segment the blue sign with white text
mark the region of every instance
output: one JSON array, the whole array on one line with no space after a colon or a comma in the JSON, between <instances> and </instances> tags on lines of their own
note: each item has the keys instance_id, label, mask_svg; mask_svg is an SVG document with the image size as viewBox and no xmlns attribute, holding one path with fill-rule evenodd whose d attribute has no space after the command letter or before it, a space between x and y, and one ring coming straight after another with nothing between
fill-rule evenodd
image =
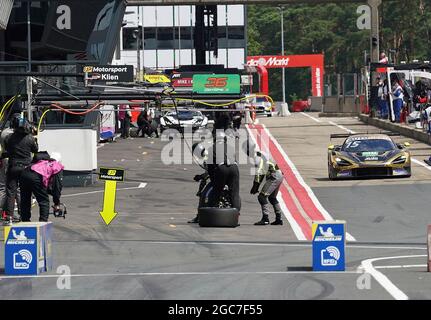
<instances>
[{"instance_id":1,"label":"blue sign with white text","mask_svg":"<svg viewBox=\"0 0 431 320\"><path fill-rule=\"evenodd\" d=\"M5 227L5 273L11 275L26 275L37 274L38 262L38 248L37 237L38 231L36 226L32 227L13 227Z\"/></svg>"},{"instance_id":2,"label":"blue sign with white text","mask_svg":"<svg viewBox=\"0 0 431 320\"><path fill-rule=\"evenodd\" d=\"M331 223L325 222L315 222L312 229L313 239L312 247L313 251L313 271L345 271L345 222L335 222Z\"/></svg>"}]
</instances>

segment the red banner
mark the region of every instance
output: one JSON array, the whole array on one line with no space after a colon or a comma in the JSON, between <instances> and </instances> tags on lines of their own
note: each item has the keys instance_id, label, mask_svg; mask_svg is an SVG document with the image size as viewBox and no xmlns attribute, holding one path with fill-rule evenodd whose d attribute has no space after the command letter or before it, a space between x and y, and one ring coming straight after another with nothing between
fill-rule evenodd
<instances>
[{"instance_id":1,"label":"red banner","mask_svg":"<svg viewBox=\"0 0 431 320\"><path fill-rule=\"evenodd\" d=\"M247 57L247 64L251 66L263 66L267 68L291 68L310 67L312 74L312 90L313 96L321 97L323 94L324 72L324 55L320 54L312 54L310 55L300 55L278 56L251 56Z\"/></svg>"},{"instance_id":2,"label":"red banner","mask_svg":"<svg viewBox=\"0 0 431 320\"><path fill-rule=\"evenodd\" d=\"M193 79L191 78L182 78L180 79L173 79L172 81L172 85L175 87L192 87L193 85Z\"/></svg>"}]
</instances>

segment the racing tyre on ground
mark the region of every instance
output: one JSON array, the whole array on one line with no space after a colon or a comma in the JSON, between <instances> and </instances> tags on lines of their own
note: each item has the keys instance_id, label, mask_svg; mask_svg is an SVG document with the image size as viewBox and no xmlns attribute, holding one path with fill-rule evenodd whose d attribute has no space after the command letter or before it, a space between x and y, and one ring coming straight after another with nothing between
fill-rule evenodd
<instances>
[{"instance_id":1,"label":"racing tyre on ground","mask_svg":"<svg viewBox=\"0 0 431 320\"><path fill-rule=\"evenodd\" d=\"M206 207L198 208L199 222L200 227L217 227L234 228L238 226L239 218L239 211L235 208L228 208Z\"/></svg>"},{"instance_id":2,"label":"racing tyre on ground","mask_svg":"<svg viewBox=\"0 0 431 320\"><path fill-rule=\"evenodd\" d=\"M403 177L407 178L411 178L412 172L411 167L407 168L406 168L408 172L408 174Z\"/></svg>"},{"instance_id":3,"label":"racing tyre on ground","mask_svg":"<svg viewBox=\"0 0 431 320\"><path fill-rule=\"evenodd\" d=\"M129 131L129 136L134 138L137 137L138 137L138 128L136 127L131 127Z\"/></svg>"},{"instance_id":4,"label":"racing tyre on ground","mask_svg":"<svg viewBox=\"0 0 431 320\"><path fill-rule=\"evenodd\" d=\"M328 162L328 176L330 180L336 180L336 174L334 170L330 164Z\"/></svg>"}]
</instances>

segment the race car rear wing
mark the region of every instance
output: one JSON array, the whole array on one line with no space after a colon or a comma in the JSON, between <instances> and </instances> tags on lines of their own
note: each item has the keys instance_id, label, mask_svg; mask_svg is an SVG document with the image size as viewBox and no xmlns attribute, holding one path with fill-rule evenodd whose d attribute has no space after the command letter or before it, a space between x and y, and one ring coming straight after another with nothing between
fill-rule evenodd
<instances>
[{"instance_id":1,"label":"race car rear wing","mask_svg":"<svg viewBox=\"0 0 431 320\"><path fill-rule=\"evenodd\" d=\"M393 132L375 132L371 133L367 132L368 133L355 133L337 134L331 134L330 137L331 141L333 139L337 139L348 138L355 135L365 135L376 134L380 134L390 136L401 136L401 134Z\"/></svg>"}]
</instances>

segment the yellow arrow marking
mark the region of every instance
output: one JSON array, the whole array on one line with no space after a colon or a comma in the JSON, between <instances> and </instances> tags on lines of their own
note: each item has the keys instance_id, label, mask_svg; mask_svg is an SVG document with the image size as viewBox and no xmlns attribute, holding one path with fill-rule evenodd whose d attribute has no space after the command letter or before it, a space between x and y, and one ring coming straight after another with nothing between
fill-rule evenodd
<instances>
[{"instance_id":1,"label":"yellow arrow marking","mask_svg":"<svg viewBox=\"0 0 431 320\"><path fill-rule=\"evenodd\" d=\"M115 181L105 181L104 200L103 210L100 213L101 216L106 224L108 226L117 215L115 211L116 190L116 186L117 182Z\"/></svg>"}]
</instances>

